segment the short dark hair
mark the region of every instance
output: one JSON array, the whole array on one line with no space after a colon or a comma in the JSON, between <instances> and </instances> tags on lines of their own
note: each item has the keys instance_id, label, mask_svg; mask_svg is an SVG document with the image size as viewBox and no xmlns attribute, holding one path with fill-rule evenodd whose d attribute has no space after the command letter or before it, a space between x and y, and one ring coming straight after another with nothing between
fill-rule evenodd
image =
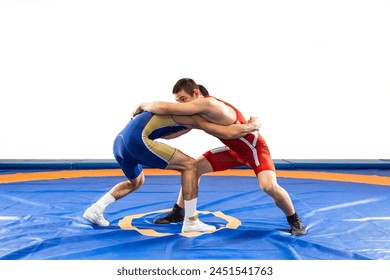
<instances>
[{"instance_id":1,"label":"short dark hair","mask_svg":"<svg viewBox=\"0 0 390 280\"><path fill-rule=\"evenodd\" d=\"M200 91L203 96L209 96L209 93L207 89L202 85L198 85L198 87Z\"/></svg>"},{"instance_id":2,"label":"short dark hair","mask_svg":"<svg viewBox=\"0 0 390 280\"><path fill-rule=\"evenodd\" d=\"M193 96L194 92L193 93L194 89L196 89L200 90L198 86L194 80L189 78L183 78L179 80L178 80L174 86L172 92L173 94L177 94L179 92L183 90L187 93Z\"/></svg>"}]
</instances>

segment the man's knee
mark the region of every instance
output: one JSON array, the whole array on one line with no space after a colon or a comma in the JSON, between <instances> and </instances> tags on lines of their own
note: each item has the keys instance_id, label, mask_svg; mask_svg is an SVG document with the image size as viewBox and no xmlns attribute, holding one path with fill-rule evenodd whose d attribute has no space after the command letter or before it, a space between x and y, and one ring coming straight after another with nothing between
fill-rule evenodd
<instances>
[{"instance_id":1,"label":"man's knee","mask_svg":"<svg viewBox=\"0 0 390 280\"><path fill-rule=\"evenodd\" d=\"M190 157L185 161L184 166L184 170L182 171L188 171L188 170L192 171L197 170L197 163L195 159Z\"/></svg>"},{"instance_id":2,"label":"man's knee","mask_svg":"<svg viewBox=\"0 0 390 280\"><path fill-rule=\"evenodd\" d=\"M271 172L264 171L259 174L259 181L261 189L268 194L271 194L277 191L278 187L277 181L276 180L276 176Z\"/></svg>"},{"instance_id":3,"label":"man's knee","mask_svg":"<svg viewBox=\"0 0 390 280\"><path fill-rule=\"evenodd\" d=\"M128 181L129 187L132 185L133 189L136 190L138 189L144 184L145 178L143 173L142 173L136 178Z\"/></svg>"},{"instance_id":4,"label":"man's knee","mask_svg":"<svg viewBox=\"0 0 390 280\"><path fill-rule=\"evenodd\" d=\"M271 181L267 181L262 183L261 182L260 186L263 191L268 194L272 194L276 191L278 186L277 185L277 184Z\"/></svg>"}]
</instances>

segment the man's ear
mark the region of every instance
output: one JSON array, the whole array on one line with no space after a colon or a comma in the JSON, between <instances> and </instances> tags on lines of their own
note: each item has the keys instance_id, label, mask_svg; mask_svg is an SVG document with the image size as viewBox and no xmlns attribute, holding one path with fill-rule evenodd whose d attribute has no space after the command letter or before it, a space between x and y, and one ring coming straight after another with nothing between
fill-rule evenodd
<instances>
[{"instance_id":1,"label":"man's ear","mask_svg":"<svg viewBox=\"0 0 390 280\"><path fill-rule=\"evenodd\" d=\"M198 89L194 89L193 92L194 92L194 96L196 96L198 98L200 94L200 91Z\"/></svg>"}]
</instances>

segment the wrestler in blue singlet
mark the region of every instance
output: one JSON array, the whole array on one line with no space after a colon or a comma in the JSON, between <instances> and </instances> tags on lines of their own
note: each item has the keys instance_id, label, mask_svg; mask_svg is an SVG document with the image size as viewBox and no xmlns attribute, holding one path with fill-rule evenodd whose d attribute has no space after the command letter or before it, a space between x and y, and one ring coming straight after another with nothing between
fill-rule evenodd
<instances>
[{"instance_id":1,"label":"wrestler in blue singlet","mask_svg":"<svg viewBox=\"0 0 390 280\"><path fill-rule=\"evenodd\" d=\"M154 140L187 128L176 123L173 119L171 115L155 115L149 112L142 112L134 117L118 135L115 140L113 149L115 158L121 167L124 173L128 179L133 179L139 176L142 171L142 165L163 169L168 165L176 150L176 149L166 144L155 141Z\"/></svg>"}]
</instances>

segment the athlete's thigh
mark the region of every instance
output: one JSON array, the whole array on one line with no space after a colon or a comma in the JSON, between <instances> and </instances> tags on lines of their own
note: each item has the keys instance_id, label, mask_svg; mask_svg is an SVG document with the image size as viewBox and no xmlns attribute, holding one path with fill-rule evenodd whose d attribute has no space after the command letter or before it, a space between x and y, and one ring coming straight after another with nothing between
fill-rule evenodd
<instances>
[{"instance_id":1,"label":"athlete's thigh","mask_svg":"<svg viewBox=\"0 0 390 280\"><path fill-rule=\"evenodd\" d=\"M176 149L166 144L153 140L144 138L142 141L138 141L137 145L131 145L131 143L127 145L127 149L129 152L131 158L138 161L141 164L150 167L165 169L169 163L173 158L174 154L176 153ZM138 143L142 142L142 144Z\"/></svg>"},{"instance_id":2,"label":"athlete's thigh","mask_svg":"<svg viewBox=\"0 0 390 280\"><path fill-rule=\"evenodd\" d=\"M167 167L166 165L165 169L176 170L180 171L183 170L187 170L191 169L195 170L196 168L196 160L191 157L185 154L176 148L175 151L173 155L169 161Z\"/></svg>"},{"instance_id":3,"label":"athlete's thigh","mask_svg":"<svg viewBox=\"0 0 390 280\"><path fill-rule=\"evenodd\" d=\"M244 163L238 159L237 155L233 152L227 147L221 147L219 148L213 149L203 154L203 155L207 160L210 164L212 168L212 171L221 171L244 165Z\"/></svg>"},{"instance_id":4,"label":"athlete's thigh","mask_svg":"<svg viewBox=\"0 0 390 280\"><path fill-rule=\"evenodd\" d=\"M118 136L115 140L113 150L114 156L121 168L126 177L130 180L134 180L134 179L138 178L142 171L142 167L137 160L132 157L129 153L126 146L126 143L124 142L122 137Z\"/></svg>"},{"instance_id":5,"label":"athlete's thigh","mask_svg":"<svg viewBox=\"0 0 390 280\"><path fill-rule=\"evenodd\" d=\"M210 172L213 172L213 168L211 164L207 159L205 156L202 155L196 159L197 164L198 176L199 177L203 174Z\"/></svg>"}]
</instances>

